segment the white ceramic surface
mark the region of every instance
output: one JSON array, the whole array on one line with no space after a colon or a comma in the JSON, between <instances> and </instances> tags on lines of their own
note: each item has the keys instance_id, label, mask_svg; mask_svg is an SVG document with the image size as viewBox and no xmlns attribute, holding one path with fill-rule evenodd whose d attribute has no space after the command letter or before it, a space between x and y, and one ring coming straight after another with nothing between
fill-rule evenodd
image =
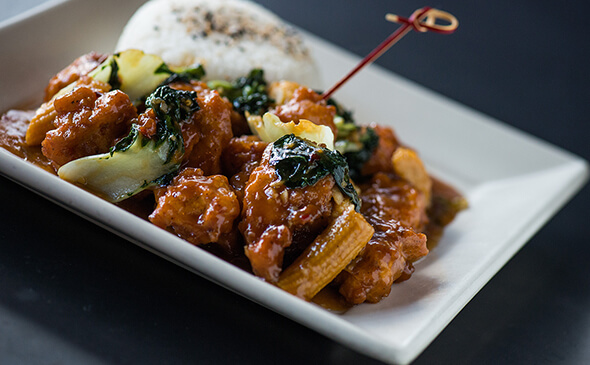
<instances>
[{"instance_id":1,"label":"white ceramic surface","mask_svg":"<svg viewBox=\"0 0 590 365\"><path fill-rule=\"evenodd\" d=\"M147 249L361 352L389 363L408 363L422 351L479 290L586 181L588 174L586 161L431 92L377 67L370 67L353 79L335 97L353 110L358 122L375 122L392 125L401 139L418 150L432 173L458 187L468 198L470 206L448 229L437 248L416 265L416 272L409 281L394 285L390 297L375 305L361 305L339 315L302 301L218 259L174 236L0 149L0 173L24 185L43 196L75 212ZM0 70L12 70L0 73L0 113L10 108L38 102L48 78L79 55L91 50L111 51L126 20L141 1L103 1L99 2L54 0L19 17L0 24L0 50L12 57L0 57ZM356 64L358 58L308 34L316 58L320 63L325 85L332 83ZM119 12L109 11L115 3Z\"/></svg>"}]
</instances>

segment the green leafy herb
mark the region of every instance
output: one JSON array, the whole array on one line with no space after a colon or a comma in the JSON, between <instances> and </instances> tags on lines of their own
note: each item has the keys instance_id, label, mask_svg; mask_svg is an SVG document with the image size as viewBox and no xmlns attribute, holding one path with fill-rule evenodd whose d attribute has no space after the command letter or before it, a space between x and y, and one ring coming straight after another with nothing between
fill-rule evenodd
<instances>
[{"instance_id":1,"label":"green leafy herb","mask_svg":"<svg viewBox=\"0 0 590 365\"><path fill-rule=\"evenodd\" d=\"M109 153L112 157L115 152L123 152L129 149L130 147L138 137L138 134L140 134L139 125L135 124L132 124L131 129L128 135L118 141L115 145L110 148Z\"/></svg>"},{"instance_id":2,"label":"green leafy herb","mask_svg":"<svg viewBox=\"0 0 590 365\"><path fill-rule=\"evenodd\" d=\"M165 163L170 162L176 154L184 153L184 144L180 127L180 123L191 116L195 111L199 110L199 106L196 100L197 94L193 91L177 90L165 85L157 88L146 100L146 106L153 109L157 119L155 136L152 140L156 142L156 147L165 142L169 148L166 157ZM122 152L126 150L134 143L140 133L137 125L133 124L130 133L109 149L112 156L115 152ZM144 145L149 140L144 138Z\"/></svg>"},{"instance_id":3,"label":"green leafy herb","mask_svg":"<svg viewBox=\"0 0 590 365\"><path fill-rule=\"evenodd\" d=\"M355 121L354 119L351 111L347 110L334 99L332 98L327 99L327 104L330 105L334 106L336 110L336 115L340 116L343 120L344 124L350 124L355 125ZM321 94L321 92L318 93Z\"/></svg>"},{"instance_id":4,"label":"green leafy herb","mask_svg":"<svg viewBox=\"0 0 590 365\"><path fill-rule=\"evenodd\" d=\"M227 97L232 103L234 109L243 115L247 112L251 114L260 115L268 109L272 101L267 92L267 83L264 77L264 71L260 69L253 69L247 76L238 78L234 82L230 83L226 81L218 80L211 81L207 84L210 88L219 91L221 95Z\"/></svg>"},{"instance_id":5,"label":"green leafy herb","mask_svg":"<svg viewBox=\"0 0 590 365\"><path fill-rule=\"evenodd\" d=\"M120 89L121 87L121 83L119 77L119 67L117 62L115 58L112 58L110 64L111 68L109 77L108 82L113 89Z\"/></svg>"},{"instance_id":6,"label":"green leafy herb","mask_svg":"<svg viewBox=\"0 0 590 365\"><path fill-rule=\"evenodd\" d=\"M158 119L163 121L180 123L191 116L195 112L200 109L196 100L197 96L196 92L192 91L178 90L172 88L166 85L158 87L147 99L146 104L147 106L153 109Z\"/></svg>"},{"instance_id":7,"label":"green leafy herb","mask_svg":"<svg viewBox=\"0 0 590 365\"><path fill-rule=\"evenodd\" d=\"M350 180L349 176L348 165L345 159L339 152L330 150L298 137L293 134L289 134L282 137L273 143L270 158L270 165L275 167L275 171L279 177L285 184L288 188L297 188L313 185L328 174L332 174L336 183L340 189L351 201L354 204L357 211L360 209L360 200L356 191Z\"/></svg>"},{"instance_id":8,"label":"green leafy herb","mask_svg":"<svg viewBox=\"0 0 590 365\"><path fill-rule=\"evenodd\" d=\"M348 163L350 171L350 175L353 180L359 180L361 177L361 171L364 165L371 157L373 152L378 145L379 141L379 137L373 128L367 127L361 127L356 124L351 112L345 109L333 99L330 98L327 103L336 107L336 116L334 120L338 131L335 144L335 148L345 157Z\"/></svg>"},{"instance_id":9,"label":"green leafy herb","mask_svg":"<svg viewBox=\"0 0 590 365\"><path fill-rule=\"evenodd\" d=\"M361 178L361 171L364 165L371 157L379 142L379 137L375 131L375 130L369 127L357 128L356 131L351 135L352 139L336 141L337 149L342 146L342 142L348 145L349 150L345 151L343 154L347 161L350 169L350 174L354 181ZM351 148L353 145L355 149Z\"/></svg>"},{"instance_id":10,"label":"green leafy herb","mask_svg":"<svg viewBox=\"0 0 590 365\"><path fill-rule=\"evenodd\" d=\"M162 85L167 85L171 83L179 81L188 83L192 80L200 80L204 77L206 73L204 68L200 64L196 66L187 68L178 72L173 71L163 62L160 67L155 71L156 74L161 73L166 73L171 75L167 79L162 82Z\"/></svg>"},{"instance_id":11,"label":"green leafy herb","mask_svg":"<svg viewBox=\"0 0 590 365\"><path fill-rule=\"evenodd\" d=\"M154 138L149 138L141 134L139 125L133 124L130 133L111 148L109 153L84 157L70 162L62 166L58 171L58 175L65 180L77 183L83 180L86 187L113 202L117 202L128 198L152 186L157 186L169 180L177 171L184 155L184 145L180 125L199 109L195 92L178 90L173 89L168 86L160 86L146 99L146 105L154 110L156 117L156 133Z\"/></svg>"},{"instance_id":12,"label":"green leafy herb","mask_svg":"<svg viewBox=\"0 0 590 365\"><path fill-rule=\"evenodd\" d=\"M165 85L157 88L146 100L146 106L152 108L158 120L156 127L156 140L160 142L167 141L170 143L170 150L167 155L167 163L179 149L184 153L184 145L180 127L181 122L187 119L195 112L200 109L196 99L198 95L193 91L177 90Z\"/></svg>"}]
</instances>

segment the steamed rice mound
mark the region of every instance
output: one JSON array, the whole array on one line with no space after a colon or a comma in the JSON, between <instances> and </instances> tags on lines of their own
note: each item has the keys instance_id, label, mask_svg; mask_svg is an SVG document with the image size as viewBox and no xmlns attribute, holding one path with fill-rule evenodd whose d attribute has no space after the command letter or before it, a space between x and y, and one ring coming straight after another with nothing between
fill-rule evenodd
<instances>
[{"instance_id":1,"label":"steamed rice mound","mask_svg":"<svg viewBox=\"0 0 590 365\"><path fill-rule=\"evenodd\" d=\"M277 16L260 6L249 1L233 0L151 0L146 3L131 17L120 37L116 49L118 51L135 48L160 56L170 67L183 67L200 63L205 67L207 80L216 79L232 80L245 75L253 68L264 68L266 79L270 81L289 80L313 87L320 85L317 69L308 50L301 37L294 28L287 25Z\"/></svg>"}]
</instances>

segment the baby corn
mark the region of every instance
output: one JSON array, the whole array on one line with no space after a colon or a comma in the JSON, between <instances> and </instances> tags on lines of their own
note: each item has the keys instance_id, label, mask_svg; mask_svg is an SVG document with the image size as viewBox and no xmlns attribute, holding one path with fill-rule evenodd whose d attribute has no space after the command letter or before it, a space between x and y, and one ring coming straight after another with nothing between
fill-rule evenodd
<instances>
[{"instance_id":1,"label":"baby corn","mask_svg":"<svg viewBox=\"0 0 590 365\"><path fill-rule=\"evenodd\" d=\"M335 278L364 247L373 235L374 229L364 218L360 213L356 212L353 205L346 199L342 205L337 205L335 209L337 216L334 217L329 225L291 266L285 269L279 278L277 285L284 290L306 300L310 300L323 288Z\"/></svg>"},{"instance_id":2,"label":"baby corn","mask_svg":"<svg viewBox=\"0 0 590 365\"><path fill-rule=\"evenodd\" d=\"M392 157L392 164L395 172L404 179L409 182L419 191L423 193L428 203L430 202L431 198L432 181L424 166L423 162L419 157L416 152L408 148L402 147L398 147L395 151Z\"/></svg>"}]
</instances>

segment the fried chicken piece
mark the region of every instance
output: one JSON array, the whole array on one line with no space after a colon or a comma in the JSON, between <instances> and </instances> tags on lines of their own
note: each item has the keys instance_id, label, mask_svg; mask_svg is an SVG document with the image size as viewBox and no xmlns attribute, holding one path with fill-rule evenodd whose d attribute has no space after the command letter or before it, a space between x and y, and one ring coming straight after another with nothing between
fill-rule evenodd
<instances>
[{"instance_id":1,"label":"fried chicken piece","mask_svg":"<svg viewBox=\"0 0 590 365\"><path fill-rule=\"evenodd\" d=\"M337 129L334 123L334 117L336 113L335 107L326 103L321 96L311 89L304 87L298 87L293 93L292 97L282 104L268 111L278 116L285 124L292 121L297 124L300 119L306 119L317 125L329 126L336 138L337 133Z\"/></svg>"},{"instance_id":2,"label":"fried chicken piece","mask_svg":"<svg viewBox=\"0 0 590 365\"><path fill-rule=\"evenodd\" d=\"M29 146L39 146L45 138L47 133L51 130L56 128L55 121L57 117L57 113L55 109L54 99L48 100L50 101L45 102L35 111L35 115L32 117L26 133L26 144ZM70 90L83 86L85 86L93 90L100 95L111 90L111 86L107 83L96 80L88 76L81 76L74 84Z\"/></svg>"},{"instance_id":3,"label":"fried chicken piece","mask_svg":"<svg viewBox=\"0 0 590 365\"><path fill-rule=\"evenodd\" d=\"M392 158L394 151L401 145L394 132L391 128L382 126L375 124L371 124L370 127L375 131L379 138L379 143L373 152L371 157L364 165L361 171L361 176L370 176L378 172L383 172L387 173L394 172L392 162Z\"/></svg>"},{"instance_id":4,"label":"fried chicken piece","mask_svg":"<svg viewBox=\"0 0 590 365\"><path fill-rule=\"evenodd\" d=\"M233 136L238 136L247 135L251 133L251 131L247 121L245 117L237 111L232 109L231 117L231 121L232 129Z\"/></svg>"},{"instance_id":5,"label":"fried chicken piece","mask_svg":"<svg viewBox=\"0 0 590 365\"><path fill-rule=\"evenodd\" d=\"M254 169L245 188L241 221L239 227L246 242L245 252L251 264L254 273L270 282L276 283L281 272L286 249L291 246L299 253L323 230L328 223L333 206L332 201L332 189L335 183L331 175L326 176L313 185L302 188L287 188L277 175L274 168L269 163L271 145L265 151L259 166Z\"/></svg>"},{"instance_id":6,"label":"fried chicken piece","mask_svg":"<svg viewBox=\"0 0 590 365\"><path fill-rule=\"evenodd\" d=\"M226 177L221 175L205 176L201 169L191 168L185 168L173 180L171 184L156 193L157 207L148 218L152 223L164 229L168 229L184 239L196 245L219 242L223 235L229 235L234 225L234 220L240 215L240 208L239 203Z\"/></svg>"},{"instance_id":7,"label":"fried chicken piece","mask_svg":"<svg viewBox=\"0 0 590 365\"><path fill-rule=\"evenodd\" d=\"M172 88L197 92L197 99L200 109L194 113L190 121L180 124L185 145L184 164L189 167L201 168L205 175L221 174L221 165L220 160L222 152L233 136L231 119L232 113L232 106L227 100L221 97L217 91L209 89L205 83L193 81L189 83L178 82L170 84Z\"/></svg>"},{"instance_id":8,"label":"fried chicken piece","mask_svg":"<svg viewBox=\"0 0 590 365\"><path fill-rule=\"evenodd\" d=\"M242 201L245 187L252 172L259 164L262 158L264 151L268 144L267 142L261 141L259 137L251 135L245 135L232 138L227 146L223 151L222 156L222 167L224 175L230 177L229 181L234 189L239 200Z\"/></svg>"},{"instance_id":9,"label":"fried chicken piece","mask_svg":"<svg viewBox=\"0 0 590 365\"><path fill-rule=\"evenodd\" d=\"M370 182L361 187L362 213L365 218L375 229L374 235L363 250L336 279L340 292L349 303L358 304L366 301L374 303L389 295L393 282L408 279L413 271L412 263L427 254L426 237L422 232L427 221L426 213L426 202L422 194L405 181L390 174L376 173Z\"/></svg>"},{"instance_id":10,"label":"fried chicken piece","mask_svg":"<svg viewBox=\"0 0 590 365\"><path fill-rule=\"evenodd\" d=\"M92 52L87 54L83 55L78 58L64 69L51 78L45 90L44 102L48 101L63 88L68 85L77 80L82 76L86 75L106 60L108 56L105 54L101 54Z\"/></svg>"},{"instance_id":11,"label":"fried chicken piece","mask_svg":"<svg viewBox=\"0 0 590 365\"><path fill-rule=\"evenodd\" d=\"M49 131L42 143L42 152L53 164L57 168L73 160L83 157L108 152L118 139L128 134L131 124L137 117L137 111L126 94L118 90L111 91L103 94L102 91L90 86L79 86L70 92L55 99L54 104L57 116L54 122L55 129Z\"/></svg>"}]
</instances>

